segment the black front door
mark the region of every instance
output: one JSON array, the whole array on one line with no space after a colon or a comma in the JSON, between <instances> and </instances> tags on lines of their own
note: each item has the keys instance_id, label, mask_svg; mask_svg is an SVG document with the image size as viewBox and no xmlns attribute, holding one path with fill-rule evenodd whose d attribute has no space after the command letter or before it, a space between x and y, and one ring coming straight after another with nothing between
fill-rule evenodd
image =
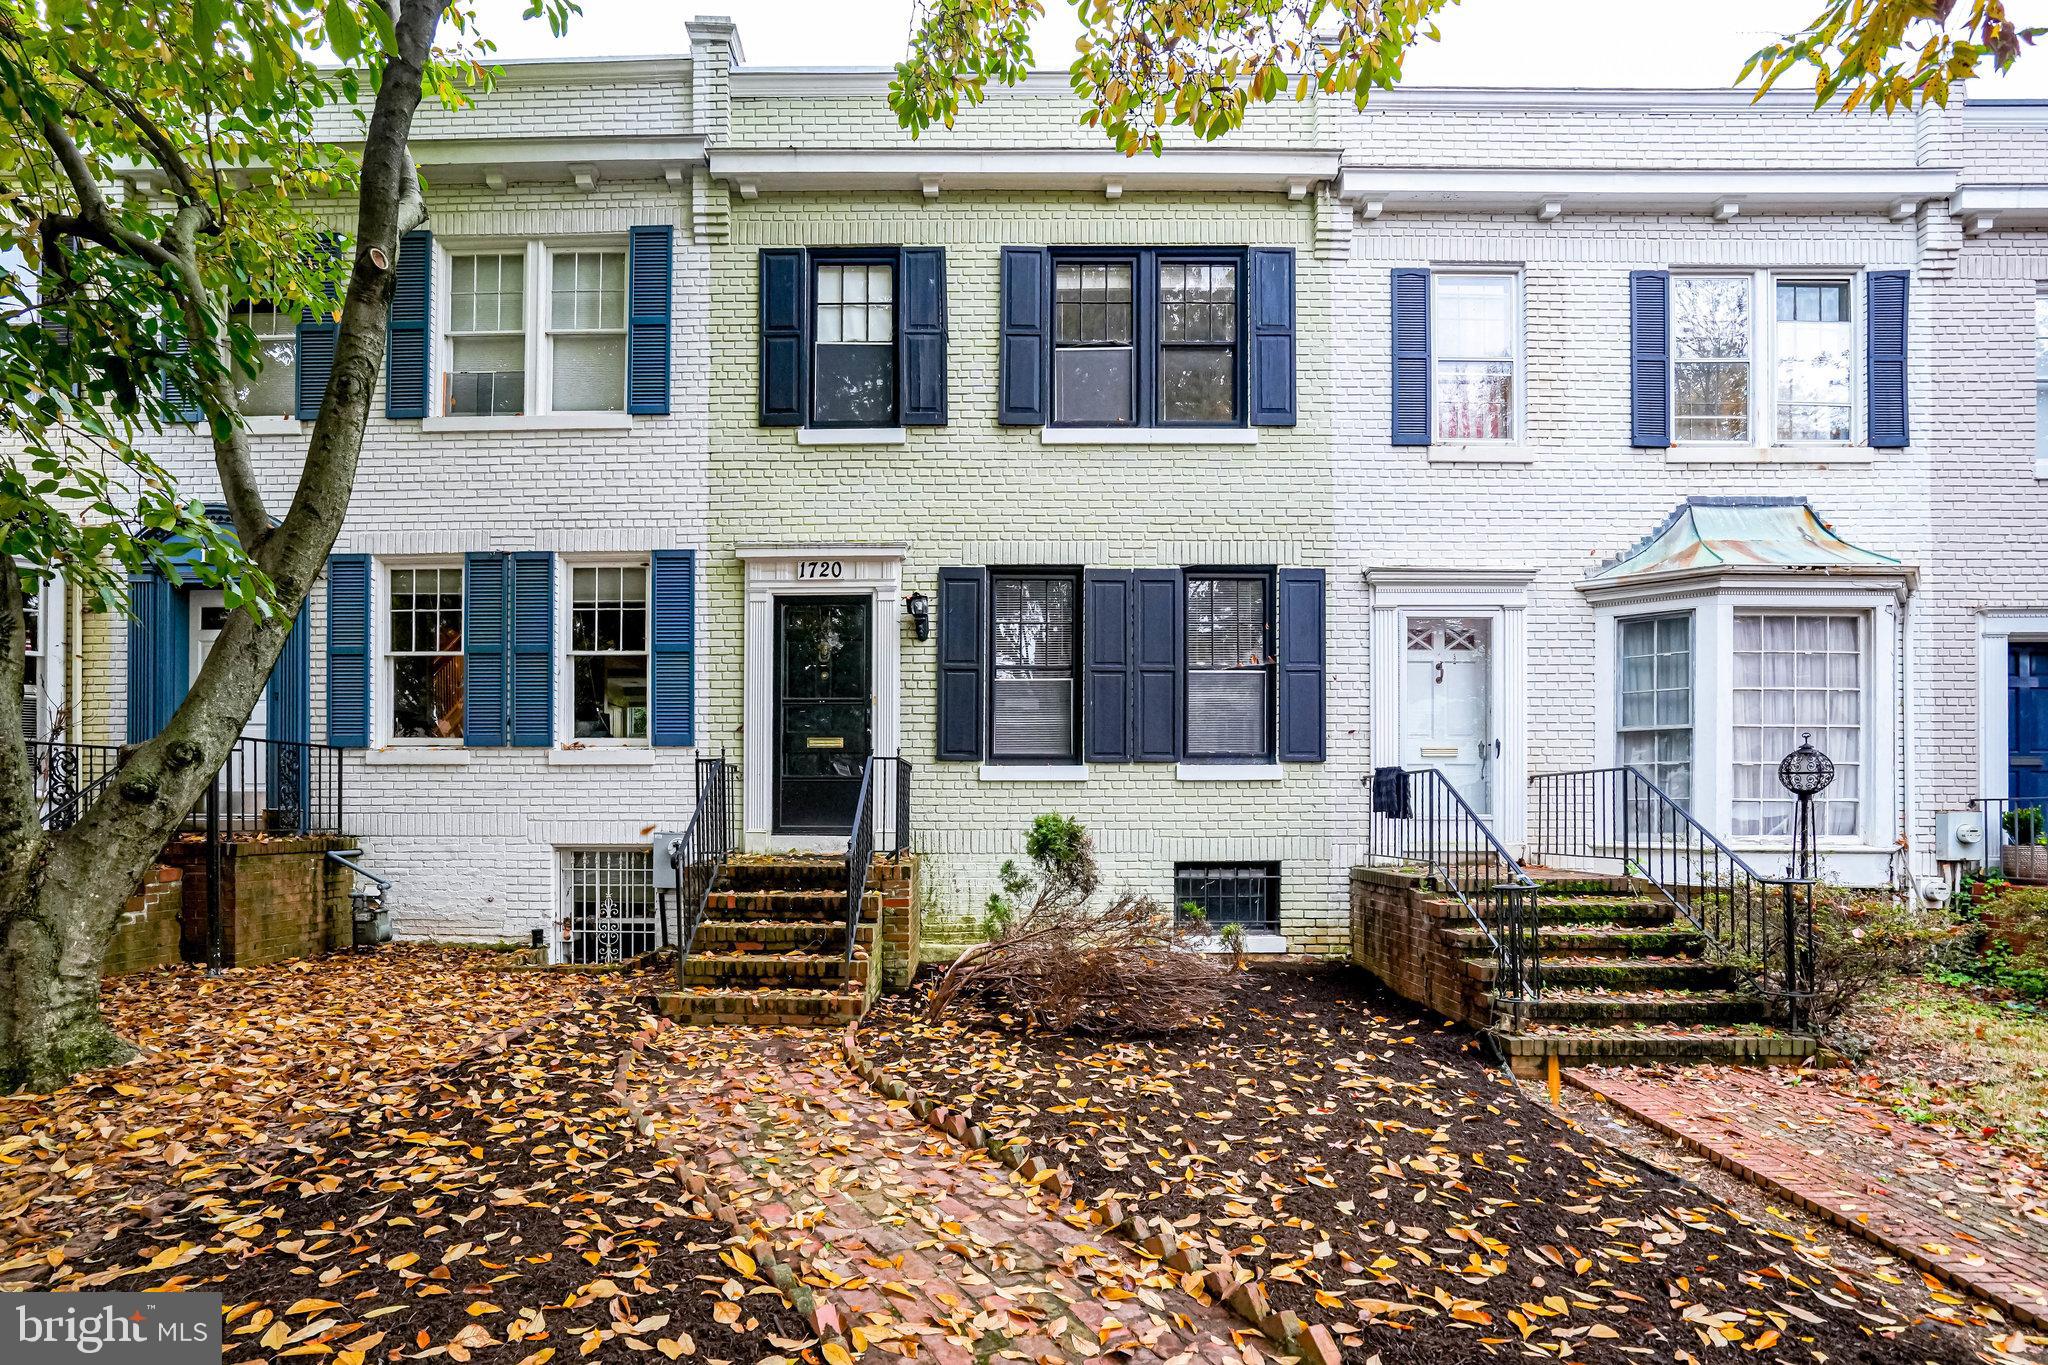
<instances>
[{"instance_id":1,"label":"black front door","mask_svg":"<svg viewBox=\"0 0 2048 1365\"><path fill-rule=\"evenodd\" d=\"M2048 642L2011 642L2010 653L2008 734L2009 768L2008 794L2015 808L2048 806Z\"/></svg>"},{"instance_id":2,"label":"black front door","mask_svg":"<svg viewBox=\"0 0 2048 1365\"><path fill-rule=\"evenodd\" d=\"M776 598L776 709L775 829L776 833L849 834L866 760L871 750L871 597L786 597Z\"/></svg>"}]
</instances>

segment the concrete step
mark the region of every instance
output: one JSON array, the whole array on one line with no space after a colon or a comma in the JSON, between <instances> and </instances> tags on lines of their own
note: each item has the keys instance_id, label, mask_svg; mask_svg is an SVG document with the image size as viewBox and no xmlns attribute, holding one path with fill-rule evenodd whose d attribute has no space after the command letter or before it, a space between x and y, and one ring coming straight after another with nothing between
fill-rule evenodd
<instances>
[{"instance_id":1,"label":"concrete step","mask_svg":"<svg viewBox=\"0 0 2048 1365\"><path fill-rule=\"evenodd\" d=\"M836 1027L859 1018L866 1008L866 995L858 989L799 989L751 990L689 988L656 992L653 1003L658 1013L684 1026L791 1027Z\"/></svg>"},{"instance_id":2,"label":"concrete step","mask_svg":"<svg viewBox=\"0 0 2048 1365\"><path fill-rule=\"evenodd\" d=\"M844 919L781 920L708 919L698 927L694 948L698 953L730 953L843 952L845 937ZM856 926L856 943L871 949L877 927L871 919Z\"/></svg>"},{"instance_id":3,"label":"concrete step","mask_svg":"<svg viewBox=\"0 0 2048 1365\"><path fill-rule=\"evenodd\" d=\"M1761 1027L1737 1032L1690 1031L1682 1029L1608 1029L1588 1028L1495 1035L1517 1076L1532 1077L1542 1074L1547 1058L1555 1055L1563 1065L1622 1065L1670 1062L1718 1062L1734 1064L1796 1064L1816 1054L1816 1040Z\"/></svg>"},{"instance_id":4,"label":"concrete step","mask_svg":"<svg viewBox=\"0 0 2048 1365\"><path fill-rule=\"evenodd\" d=\"M846 981L865 981L870 961L864 954L850 961L841 953L715 953L697 952L683 966L683 985L742 989L759 988L836 989Z\"/></svg>"},{"instance_id":5,"label":"concrete step","mask_svg":"<svg viewBox=\"0 0 2048 1365\"><path fill-rule=\"evenodd\" d=\"M1546 958L1554 954L1561 956L1627 958L1649 956L1669 958L1687 958L1701 955L1705 949L1705 938L1696 931L1684 928L1580 927L1546 925L1539 930L1540 949ZM1445 930L1446 941L1475 954L1484 955L1492 950L1485 933L1475 928Z\"/></svg>"},{"instance_id":6,"label":"concrete step","mask_svg":"<svg viewBox=\"0 0 2048 1365\"><path fill-rule=\"evenodd\" d=\"M1724 964L1694 959L1608 958L1576 954L1544 955L1540 967L1544 992L1581 988L1644 995L1659 991L1731 991L1737 984L1733 969ZM1494 958L1469 958L1463 965L1468 976L1489 983L1497 978L1500 966Z\"/></svg>"},{"instance_id":7,"label":"concrete step","mask_svg":"<svg viewBox=\"0 0 2048 1365\"><path fill-rule=\"evenodd\" d=\"M1526 1017L1536 1025L1555 1025L1680 1024L1691 1025L1763 1023L1766 1018L1766 1003L1752 995L1730 991L1674 992L1612 992L1575 988L1546 988L1539 999L1523 1007ZM1498 1007L1498 1003L1491 991L1482 993L1483 1002Z\"/></svg>"}]
</instances>

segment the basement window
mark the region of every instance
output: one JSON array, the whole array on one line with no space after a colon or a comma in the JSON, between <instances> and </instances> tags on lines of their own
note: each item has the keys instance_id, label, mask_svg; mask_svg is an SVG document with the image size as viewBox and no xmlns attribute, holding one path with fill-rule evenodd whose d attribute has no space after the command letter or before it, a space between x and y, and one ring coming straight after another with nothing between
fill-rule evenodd
<instances>
[{"instance_id":1,"label":"basement window","mask_svg":"<svg viewBox=\"0 0 2048 1365\"><path fill-rule=\"evenodd\" d=\"M561 961L582 964L622 962L655 950L661 935L652 880L652 857L648 849L589 849L563 852Z\"/></svg>"},{"instance_id":2,"label":"basement window","mask_svg":"<svg viewBox=\"0 0 2048 1365\"><path fill-rule=\"evenodd\" d=\"M1233 864L1179 863L1175 867L1175 894L1176 918L1184 924L1198 911L1213 930L1229 924L1240 925L1248 933L1277 933L1279 928L1279 898L1280 872L1278 863Z\"/></svg>"}]
</instances>

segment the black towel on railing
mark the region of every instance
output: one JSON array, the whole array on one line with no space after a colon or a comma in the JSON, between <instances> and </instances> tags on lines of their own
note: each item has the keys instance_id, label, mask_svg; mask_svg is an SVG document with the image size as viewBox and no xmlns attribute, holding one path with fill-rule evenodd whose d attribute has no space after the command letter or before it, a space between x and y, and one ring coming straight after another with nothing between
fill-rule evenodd
<instances>
[{"instance_id":1,"label":"black towel on railing","mask_svg":"<svg viewBox=\"0 0 2048 1365\"><path fill-rule=\"evenodd\" d=\"M1396 766L1374 769L1372 785L1372 813L1394 819L1408 819L1412 817L1408 776L1403 768Z\"/></svg>"}]
</instances>

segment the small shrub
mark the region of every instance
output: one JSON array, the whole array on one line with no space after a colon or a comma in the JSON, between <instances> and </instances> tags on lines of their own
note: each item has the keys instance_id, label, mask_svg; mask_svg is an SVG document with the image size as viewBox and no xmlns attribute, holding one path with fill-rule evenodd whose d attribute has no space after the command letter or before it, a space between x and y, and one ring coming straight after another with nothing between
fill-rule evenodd
<instances>
[{"instance_id":1,"label":"small shrub","mask_svg":"<svg viewBox=\"0 0 2048 1365\"><path fill-rule=\"evenodd\" d=\"M1823 1032L1829 1031L1862 999L1897 975L1924 968L1941 945L1955 938L1960 928L1951 914L1919 909L1905 897L1880 893L1852 893L1824 887L1816 888L1814 911L1814 993L1810 1017Z\"/></svg>"},{"instance_id":2,"label":"small shrub","mask_svg":"<svg viewBox=\"0 0 2048 1365\"><path fill-rule=\"evenodd\" d=\"M1244 970L1246 963L1246 935L1242 924L1233 922L1223 925L1219 936L1224 947L1232 954L1233 966L1236 970Z\"/></svg>"}]
</instances>

